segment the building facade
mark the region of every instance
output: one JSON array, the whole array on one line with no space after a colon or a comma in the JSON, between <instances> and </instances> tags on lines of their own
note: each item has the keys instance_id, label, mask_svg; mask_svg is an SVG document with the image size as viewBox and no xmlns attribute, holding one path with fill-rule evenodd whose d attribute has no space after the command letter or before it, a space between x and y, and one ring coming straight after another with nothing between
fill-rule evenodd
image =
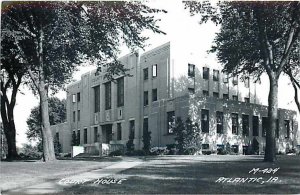
<instances>
[{"instance_id":1,"label":"building facade","mask_svg":"<svg viewBox=\"0 0 300 195\"><path fill-rule=\"evenodd\" d=\"M63 152L69 152L71 148L71 138L76 136L80 144L85 147L87 152L98 153L99 144L105 143L110 144L120 144L125 145L129 138L129 134L133 132L135 149L141 149L143 145L143 132L151 131L151 147L164 147L169 144L173 144L175 137L171 128L176 117L180 117L184 120L188 117L199 124L202 138L202 148L213 151L220 147L224 148L226 144L230 144L237 153L242 153L245 148L255 143L259 148L260 153L264 151L265 143L265 134L267 127L267 106L261 105L257 91L261 84L252 82L250 77L239 78L239 77L230 78L220 71L221 67L217 64L202 64L188 57L184 58L172 50L171 43L166 43L139 56L137 53L129 54L119 59L122 64L129 70L130 77L119 76L115 77L115 81L108 81L105 77L105 69L99 72L93 71L83 74L80 81L70 84L67 88L67 123L62 126L65 128L52 128L53 133L61 135L59 139L63 144ZM298 125L296 119L296 112L291 110L279 109L278 127L276 133L277 151L285 152L287 149L291 149L297 146Z\"/></svg>"}]
</instances>

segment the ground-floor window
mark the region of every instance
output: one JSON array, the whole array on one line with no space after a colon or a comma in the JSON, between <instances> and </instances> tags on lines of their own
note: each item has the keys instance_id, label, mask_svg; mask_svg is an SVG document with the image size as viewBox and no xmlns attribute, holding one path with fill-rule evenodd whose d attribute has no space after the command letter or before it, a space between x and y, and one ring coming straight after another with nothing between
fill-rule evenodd
<instances>
[{"instance_id":1,"label":"ground-floor window","mask_svg":"<svg viewBox=\"0 0 300 195\"><path fill-rule=\"evenodd\" d=\"M169 112L167 112L167 128L168 132L166 133L170 134L173 134L173 130L175 126L175 112L173 111Z\"/></svg>"},{"instance_id":2,"label":"ground-floor window","mask_svg":"<svg viewBox=\"0 0 300 195\"><path fill-rule=\"evenodd\" d=\"M286 131L286 138L290 138L290 121L288 120L284 120L284 124Z\"/></svg>"},{"instance_id":3,"label":"ground-floor window","mask_svg":"<svg viewBox=\"0 0 300 195\"><path fill-rule=\"evenodd\" d=\"M121 123L117 123L117 140L121 140L122 138L122 128Z\"/></svg>"},{"instance_id":4,"label":"ground-floor window","mask_svg":"<svg viewBox=\"0 0 300 195\"><path fill-rule=\"evenodd\" d=\"M221 112L217 111L216 114L217 129L217 133L218 133L222 134L223 132L223 120L224 116L223 118L223 112Z\"/></svg>"},{"instance_id":5,"label":"ground-floor window","mask_svg":"<svg viewBox=\"0 0 300 195\"><path fill-rule=\"evenodd\" d=\"M243 135L248 136L249 134L249 115L242 115L242 123Z\"/></svg>"},{"instance_id":6,"label":"ground-floor window","mask_svg":"<svg viewBox=\"0 0 300 195\"><path fill-rule=\"evenodd\" d=\"M80 145L80 139L81 141L80 136L80 130L78 130L77 133L77 145Z\"/></svg>"},{"instance_id":7,"label":"ground-floor window","mask_svg":"<svg viewBox=\"0 0 300 195\"><path fill-rule=\"evenodd\" d=\"M201 112L201 129L203 133L209 133L209 110L202 109Z\"/></svg>"},{"instance_id":8,"label":"ground-floor window","mask_svg":"<svg viewBox=\"0 0 300 195\"><path fill-rule=\"evenodd\" d=\"M87 144L87 128L85 128L84 131L84 144Z\"/></svg>"},{"instance_id":9,"label":"ground-floor window","mask_svg":"<svg viewBox=\"0 0 300 195\"><path fill-rule=\"evenodd\" d=\"M238 114L236 113L232 113L232 134L237 135L238 135Z\"/></svg>"},{"instance_id":10,"label":"ground-floor window","mask_svg":"<svg viewBox=\"0 0 300 195\"><path fill-rule=\"evenodd\" d=\"M253 136L258 136L259 130L259 120L258 116L253 116L253 121L252 119L253 125Z\"/></svg>"},{"instance_id":11,"label":"ground-floor window","mask_svg":"<svg viewBox=\"0 0 300 195\"><path fill-rule=\"evenodd\" d=\"M98 127L94 127L94 142L98 142Z\"/></svg>"},{"instance_id":12,"label":"ground-floor window","mask_svg":"<svg viewBox=\"0 0 300 195\"><path fill-rule=\"evenodd\" d=\"M129 123L129 130L130 134L134 135L132 136L135 137L135 120L131 120Z\"/></svg>"}]
</instances>

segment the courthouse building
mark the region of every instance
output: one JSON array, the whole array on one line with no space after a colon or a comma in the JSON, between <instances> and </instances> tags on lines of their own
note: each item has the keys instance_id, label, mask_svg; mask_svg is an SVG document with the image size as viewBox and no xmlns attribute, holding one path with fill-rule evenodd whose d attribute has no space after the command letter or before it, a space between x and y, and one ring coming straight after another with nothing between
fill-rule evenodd
<instances>
[{"instance_id":1,"label":"courthouse building","mask_svg":"<svg viewBox=\"0 0 300 195\"><path fill-rule=\"evenodd\" d=\"M265 87L267 91L268 86L264 86L258 82L254 83L251 78L246 77L242 78L237 77L231 78L221 72L221 67L217 64L206 64L188 57L182 59L179 50L172 50L172 43L167 43L140 55L136 53L129 54L119 59L132 76L131 77L117 76L114 82L105 79L105 68L98 72L93 71L83 74L80 81L70 84L67 88L67 123L52 126L53 134L58 136L64 152L71 152L72 133L79 138L80 145L84 147L86 152L98 153L99 144L122 144L126 146L131 131L134 135L134 143L135 149L143 149L143 131L151 131L151 147L164 147L169 144L175 143L172 126L176 117L180 117L184 120L188 117L199 124L202 138L202 149L216 151L219 147L223 148L229 143L237 153L242 153L244 149L255 143L259 148L260 153L264 151L267 125L267 106L262 105L259 98L257 88ZM298 129L295 111L283 109L279 109L279 116L277 121L276 142L277 151L284 152L297 146Z\"/></svg>"}]
</instances>

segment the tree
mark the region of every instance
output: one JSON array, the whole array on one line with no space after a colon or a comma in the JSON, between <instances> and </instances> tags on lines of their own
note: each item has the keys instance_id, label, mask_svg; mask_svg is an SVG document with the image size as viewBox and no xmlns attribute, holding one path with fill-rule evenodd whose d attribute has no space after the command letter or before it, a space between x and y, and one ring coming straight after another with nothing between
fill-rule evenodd
<instances>
[{"instance_id":1,"label":"tree","mask_svg":"<svg viewBox=\"0 0 300 195\"><path fill-rule=\"evenodd\" d=\"M129 138L128 142L126 144L127 152L129 152L129 153L133 151L134 151L134 142L133 144L134 138L134 131L130 131Z\"/></svg>"},{"instance_id":2,"label":"tree","mask_svg":"<svg viewBox=\"0 0 300 195\"><path fill-rule=\"evenodd\" d=\"M152 16L162 10L150 8L140 2L106 2L100 1L98 2L33 2L9 4L5 4L6 8L2 15L2 38L11 43L6 46L12 45L17 49L13 50L18 54L16 59L22 64L26 71L26 76L31 79L28 84L39 97L40 101L42 117L42 125L43 147L45 157L44 160L49 161L55 160L53 141L50 129L48 99L48 90L54 93L59 89L63 88L65 83L70 81L72 73L80 63L88 60L97 63L98 67L105 66L107 73L106 77L111 79L112 75L125 74L126 70L116 59L119 52L120 45L124 43L133 50L137 48L143 48L146 38L141 34L144 29L149 30L155 33L162 33L156 24L157 20Z\"/></svg>"},{"instance_id":3,"label":"tree","mask_svg":"<svg viewBox=\"0 0 300 195\"><path fill-rule=\"evenodd\" d=\"M66 120L66 101L65 99L61 100L56 97L50 97L49 100L49 119L50 125L54 125L65 122ZM40 106L35 106L37 107L32 108L31 113L28 119L27 120L28 129L26 133L28 139L32 140L34 139L41 140L42 138L41 134L42 130Z\"/></svg>"},{"instance_id":4,"label":"tree","mask_svg":"<svg viewBox=\"0 0 300 195\"><path fill-rule=\"evenodd\" d=\"M177 143L177 147L179 154L195 154L201 147L202 140L200 134L200 130L198 124L193 122L192 121L189 117L186 120L184 124L181 118L182 117L177 117L173 131L175 135L175 140Z\"/></svg>"},{"instance_id":5,"label":"tree","mask_svg":"<svg viewBox=\"0 0 300 195\"><path fill-rule=\"evenodd\" d=\"M276 120L278 117L278 80L284 69L294 63L299 63L299 53L300 15L300 2L268 2L264 1L254 2L218 2L215 7L208 1L201 2L185 2L185 6L189 9L192 15L199 14L201 15L200 23L204 23L210 20L220 26L220 32L216 34L215 44L212 48L211 52L216 52L218 60L224 65L224 71L236 75L241 74L245 76L253 75L254 78L259 78L262 73L267 73L270 83L268 102L268 109L269 127L267 131L266 140L265 161L273 162L275 159L275 140Z\"/></svg>"}]
</instances>

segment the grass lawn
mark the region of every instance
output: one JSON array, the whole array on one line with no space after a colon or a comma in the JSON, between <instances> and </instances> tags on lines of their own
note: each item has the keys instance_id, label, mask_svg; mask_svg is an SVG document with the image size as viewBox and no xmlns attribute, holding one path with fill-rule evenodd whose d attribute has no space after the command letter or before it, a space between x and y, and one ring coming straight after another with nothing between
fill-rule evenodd
<instances>
[{"instance_id":1,"label":"grass lawn","mask_svg":"<svg viewBox=\"0 0 300 195\"><path fill-rule=\"evenodd\" d=\"M105 167L122 160L122 158L118 157L112 157L108 158L81 159L73 159L57 160L57 161L46 163L37 160L19 161L8 162L6 161L2 161L0 167L1 167L0 186L2 190L11 189L18 187L30 185L50 179L62 178L63 177L91 170L98 169Z\"/></svg>"},{"instance_id":2,"label":"grass lawn","mask_svg":"<svg viewBox=\"0 0 300 195\"><path fill-rule=\"evenodd\" d=\"M185 194L216 194L220 193L225 194L277 194L300 193L300 156L278 156L278 161L274 163L269 163L263 162L263 156L231 156L227 155L223 156L210 155L206 156L167 156L149 157L145 158L145 163L131 169L123 171L110 177L117 179L121 178L126 179L120 184L95 184L91 183L69 187L65 187L62 194L90 194L109 193L122 194L120 193L133 194L139 193L146 194L166 193ZM243 183L231 182L216 182L220 177L231 178L260 178L266 183L258 182ZM267 168L281 168L275 173L266 173L258 172L254 174L248 172L254 168L260 168L260 170ZM270 177L277 178L275 182L267 182Z\"/></svg>"}]
</instances>

